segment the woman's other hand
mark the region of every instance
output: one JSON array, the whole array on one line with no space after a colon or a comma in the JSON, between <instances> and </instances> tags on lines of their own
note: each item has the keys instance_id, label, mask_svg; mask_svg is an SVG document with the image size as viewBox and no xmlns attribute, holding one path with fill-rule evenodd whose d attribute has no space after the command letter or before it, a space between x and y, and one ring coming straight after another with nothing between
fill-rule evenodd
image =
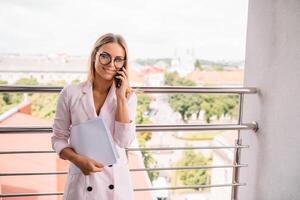
<instances>
[{"instance_id":1,"label":"woman's other hand","mask_svg":"<svg viewBox=\"0 0 300 200\"><path fill-rule=\"evenodd\" d=\"M76 159L74 160L74 164L78 167L80 168L84 175L90 175L90 173L99 172L103 171L104 165L88 157L84 156L78 155Z\"/></svg>"}]
</instances>

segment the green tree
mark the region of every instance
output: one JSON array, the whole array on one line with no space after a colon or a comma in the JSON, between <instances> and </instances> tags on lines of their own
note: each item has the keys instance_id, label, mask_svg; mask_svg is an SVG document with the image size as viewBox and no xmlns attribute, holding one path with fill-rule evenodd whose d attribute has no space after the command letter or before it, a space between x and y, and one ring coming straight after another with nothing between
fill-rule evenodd
<instances>
[{"instance_id":1,"label":"green tree","mask_svg":"<svg viewBox=\"0 0 300 200\"><path fill-rule=\"evenodd\" d=\"M66 80L51 80L53 81L49 81L48 80L47 85L60 86L65 86L67 84Z\"/></svg>"},{"instance_id":2,"label":"green tree","mask_svg":"<svg viewBox=\"0 0 300 200\"><path fill-rule=\"evenodd\" d=\"M0 85L4 85L9 83L8 82L4 80L0 80Z\"/></svg>"},{"instance_id":3,"label":"green tree","mask_svg":"<svg viewBox=\"0 0 300 200\"><path fill-rule=\"evenodd\" d=\"M58 95L57 93L28 93L28 99L32 101L31 107L32 115L40 118L47 119L51 120L54 117L56 104ZM3 93L1 94L0 95L0 113L2 113L22 102L24 94L22 93ZM39 85L37 79L33 78L21 78L14 83L17 85ZM64 79L60 81L52 81L46 84L49 85L63 85L66 83Z\"/></svg>"},{"instance_id":4,"label":"green tree","mask_svg":"<svg viewBox=\"0 0 300 200\"><path fill-rule=\"evenodd\" d=\"M17 93L3 92L5 93L0 93L0 114L1 114L5 112L12 108L18 104L22 102L23 98L23 93ZM1 79L0 84L7 84L7 81L2 81ZM23 79L21 80L20 78L20 82L22 83ZM17 82L18 83L19 79ZM28 80L27 78L26 80Z\"/></svg>"},{"instance_id":5,"label":"green tree","mask_svg":"<svg viewBox=\"0 0 300 200\"><path fill-rule=\"evenodd\" d=\"M32 113L32 115L39 118L51 120L54 117L55 113L56 106L58 94L56 93L51 93L47 94L43 93L35 93L30 96L30 99L32 103L31 107Z\"/></svg>"},{"instance_id":6,"label":"green tree","mask_svg":"<svg viewBox=\"0 0 300 200\"><path fill-rule=\"evenodd\" d=\"M236 118L237 118L239 109L239 101L240 103L239 95L228 95L227 98L223 98L226 99L223 101L225 101L223 109L224 115L224 116L228 115L231 119Z\"/></svg>"},{"instance_id":7,"label":"green tree","mask_svg":"<svg viewBox=\"0 0 300 200\"><path fill-rule=\"evenodd\" d=\"M213 70L220 71L224 71L224 66L216 64L215 65L211 65L211 67Z\"/></svg>"},{"instance_id":8,"label":"green tree","mask_svg":"<svg viewBox=\"0 0 300 200\"><path fill-rule=\"evenodd\" d=\"M164 84L166 85L173 86L177 84L177 81L179 77L178 76L177 72L168 72L170 73L165 73L164 76Z\"/></svg>"},{"instance_id":9,"label":"green tree","mask_svg":"<svg viewBox=\"0 0 300 200\"><path fill-rule=\"evenodd\" d=\"M199 114L201 110L201 107L202 99L200 95L182 94L171 94L173 95L169 95L169 99L168 101L172 109L180 114L182 120L186 123L187 123L191 116L195 113L199 118Z\"/></svg>"},{"instance_id":10,"label":"green tree","mask_svg":"<svg viewBox=\"0 0 300 200\"><path fill-rule=\"evenodd\" d=\"M28 96L29 100L32 102L31 107L32 115L39 118L51 120L54 117L56 104L57 100L58 94L54 94L50 93L51 94L39 93L29 93ZM21 78L14 83L17 85L39 85L37 79L33 78ZM51 85L50 81L47 85ZM63 79L61 82L65 82Z\"/></svg>"},{"instance_id":11,"label":"green tree","mask_svg":"<svg viewBox=\"0 0 300 200\"><path fill-rule=\"evenodd\" d=\"M192 115L195 114L198 119L201 111L204 111L204 118L207 123L211 123L211 118L215 116L219 120L221 116L225 116L228 115L231 119L237 116L239 104L237 103L239 102L238 95L222 95L190 94L170 94L168 101L171 107L174 111L179 113L183 122L187 123ZM195 86L196 84L192 81L182 77L179 77L176 72L165 73L165 84L172 86Z\"/></svg>"},{"instance_id":12,"label":"green tree","mask_svg":"<svg viewBox=\"0 0 300 200\"><path fill-rule=\"evenodd\" d=\"M203 185L210 184L210 171L206 169L196 169L192 170L179 170L175 172L175 177L178 177L180 181L181 181L183 185ZM188 150L184 152L182 156L175 164L176 167L197 166L206 166L211 165L212 159L211 157L207 158L201 153L196 153L196 152L192 150ZM199 191L199 188L195 189Z\"/></svg>"},{"instance_id":13,"label":"green tree","mask_svg":"<svg viewBox=\"0 0 300 200\"><path fill-rule=\"evenodd\" d=\"M80 83L80 80L78 79L76 79L72 81L72 84L76 84Z\"/></svg>"},{"instance_id":14,"label":"green tree","mask_svg":"<svg viewBox=\"0 0 300 200\"><path fill-rule=\"evenodd\" d=\"M36 78L22 78L18 80L14 83L17 85L37 85L39 84Z\"/></svg>"},{"instance_id":15,"label":"green tree","mask_svg":"<svg viewBox=\"0 0 300 200\"><path fill-rule=\"evenodd\" d=\"M199 59L196 59L195 63L194 64L195 69L199 70L203 70L202 66Z\"/></svg>"},{"instance_id":16,"label":"green tree","mask_svg":"<svg viewBox=\"0 0 300 200\"><path fill-rule=\"evenodd\" d=\"M149 109L150 104L151 100L150 96L145 94L141 94L139 95L138 96L138 102L136 118L136 124L151 124L150 120L145 114ZM152 132L140 132L137 134L137 138L139 145L140 148L145 148L146 146L146 142L152 139ZM142 150L141 152L143 157L145 167L148 168L156 161L153 157L151 152ZM151 181L155 180L159 176L159 172L155 171L148 171L148 176Z\"/></svg>"},{"instance_id":17,"label":"green tree","mask_svg":"<svg viewBox=\"0 0 300 200\"><path fill-rule=\"evenodd\" d=\"M201 104L202 100L200 95L196 94L193 95L189 94L172 94L168 95L168 101L171 107L174 111L179 113L182 119L186 124L192 115L192 114L196 113L198 117L201 110ZM166 73L165 76L165 83L166 85L175 86L194 86L197 84L196 83L192 81L185 78L179 77L177 73L175 72L171 72L173 73Z\"/></svg>"},{"instance_id":18,"label":"green tree","mask_svg":"<svg viewBox=\"0 0 300 200\"><path fill-rule=\"evenodd\" d=\"M0 93L0 114L1 114L7 111L12 108L16 105L22 102L23 98L23 94L19 93L8 93L4 92L6 93Z\"/></svg>"},{"instance_id":19,"label":"green tree","mask_svg":"<svg viewBox=\"0 0 300 200\"><path fill-rule=\"evenodd\" d=\"M202 109L205 113L204 117L207 123L210 123L213 116L216 116L218 120L219 120L221 116L225 116L228 115L231 119L237 116L239 104L239 100L238 95L203 95L202 98L203 98L203 102L201 106Z\"/></svg>"}]
</instances>

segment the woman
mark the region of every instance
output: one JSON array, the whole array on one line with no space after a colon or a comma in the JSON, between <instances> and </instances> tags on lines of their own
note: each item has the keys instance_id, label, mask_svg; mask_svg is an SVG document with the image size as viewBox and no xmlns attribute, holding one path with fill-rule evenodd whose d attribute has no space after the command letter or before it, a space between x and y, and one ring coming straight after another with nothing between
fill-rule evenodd
<instances>
[{"instance_id":1,"label":"woman","mask_svg":"<svg viewBox=\"0 0 300 200\"><path fill-rule=\"evenodd\" d=\"M64 200L125 200L129 200L133 199L133 190L128 165L126 153L124 148L129 147L135 138L135 114L137 102L136 94L130 89L128 79L128 55L127 46L124 39L119 35L109 33L102 36L96 41L91 53L90 58L87 80L76 85L69 84L63 88L59 94L53 126L53 134L51 138L52 147L61 159L70 160L70 165L69 172L64 192ZM90 158L77 154L68 142L72 125L75 125L97 117L101 116L104 120L109 128L111 133L120 157L115 164L107 166L101 164ZM74 165L81 169L81 173L75 173L71 170ZM121 82L121 86L116 88L116 81L114 77L118 78Z\"/></svg>"}]
</instances>

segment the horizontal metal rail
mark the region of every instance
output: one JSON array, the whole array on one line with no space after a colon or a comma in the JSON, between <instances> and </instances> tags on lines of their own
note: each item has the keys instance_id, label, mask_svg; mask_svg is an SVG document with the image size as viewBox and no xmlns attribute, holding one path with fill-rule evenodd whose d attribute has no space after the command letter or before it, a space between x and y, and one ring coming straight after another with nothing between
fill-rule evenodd
<instances>
[{"instance_id":1,"label":"horizontal metal rail","mask_svg":"<svg viewBox=\"0 0 300 200\"><path fill-rule=\"evenodd\" d=\"M221 94L219 93L225 94L225 93L229 94L233 93L240 94L253 94L257 93L257 89L253 87L206 87L186 86L168 86L154 87L150 87L147 86L143 87L134 87L132 88L145 93L216 93Z\"/></svg>"},{"instance_id":2,"label":"horizontal metal rail","mask_svg":"<svg viewBox=\"0 0 300 200\"><path fill-rule=\"evenodd\" d=\"M233 168L246 167L249 165L245 164L242 164L238 165L223 165L205 166L196 166L178 167L172 167L150 168L142 168L130 169L130 171L155 171L172 170L184 170L201 169L205 169L222 168Z\"/></svg>"},{"instance_id":3,"label":"horizontal metal rail","mask_svg":"<svg viewBox=\"0 0 300 200\"><path fill-rule=\"evenodd\" d=\"M240 186L244 186L247 184L245 183L232 183L230 184L218 184L206 185L202 185L186 186L169 187L163 187L147 188L137 188L133 190L136 191L146 191L163 190L170 190L187 189L193 189L206 188L221 187L225 187Z\"/></svg>"},{"instance_id":4,"label":"horizontal metal rail","mask_svg":"<svg viewBox=\"0 0 300 200\"><path fill-rule=\"evenodd\" d=\"M0 194L0 198L6 198L21 197L26 197L41 196L53 196L62 195L65 193L61 192L48 192L46 193L22 193L6 194Z\"/></svg>"},{"instance_id":5,"label":"horizontal metal rail","mask_svg":"<svg viewBox=\"0 0 300 200\"><path fill-rule=\"evenodd\" d=\"M169 150L183 150L200 149L230 149L247 148L251 147L248 145L238 145L234 146L202 146L184 147L161 147L143 148L128 148L125 150L130 151L152 151Z\"/></svg>"},{"instance_id":6,"label":"horizontal metal rail","mask_svg":"<svg viewBox=\"0 0 300 200\"><path fill-rule=\"evenodd\" d=\"M155 171L174 170L186 170L205 169L224 168L235 168L246 167L249 165L245 164L240 164L238 165L223 165L205 166L196 166L178 167L174 167L148 168L133 168L128 170L132 172L139 171ZM63 171L59 172L26 172L8 173L0 173L0 177L5 176L23 176L42 175L61 175L68 174L68 172L66 171Z\"/></svg>"},{"instance_id":7,"label":"horizontal metal rail","mask_svg":"<svg viewBox=\"0 0 300 200\"><path fill-rule=\"evenodd\" d=\"M132 86L132 88L138 91L145 93L212 93L233 94L231 93L240 94L253 94L258 92L257 88L253 87L211 87L177 86L172 86L150 87L146 86L140 87L136 86ZM0 92L37 92L56 93L60 91L63 87L64 86L43 86L37 85L39 86L19 85L0 85Z\"/></svg>"},{"instance_id":8,"label":"horizontal metal rail","mask_svg":"<svg viewBox=\"0 0 300 200\"><path fill-rule=\"evenodd\" d=\"M251 122L253 123L241 124L242 125L234 124L218 124L210 125L188 124L166 124L144 125L137 125L136 127L136 131L140 132L145 131L153 131L151 132L162 131L204 131L225 130L234 130L251 129L255 131L258 127L256 122ZM6 133L11 133L15 134L20 133L31 133L52 132L52 127L48 126L41 126L38 125L34 126L0 126L0 134Z\"/></svg>"},{"instance_id":9,"label":"horizontal metal rail","mask_svg":"<svg viewBox=\"0 0 300 200\"><path fill-rule=\"evenodd\" d=\"M11 154L28 154L43 153L41 154L46 153L55 153L55 151L53 150L49 150L41 151L43 150L36 151L38 150L24 151L19 150L21 151L15 150L17 151L0 151L0 155Z\"/></svg>"},{"instance_id":10,"label":"horizontal metal rail","mask_svg":"<svg viewBox=\"0 0 300 200\"><path fill-rule=\"evenodd\" d=\"M202 185L183 186L171 187L163 187L145 188L135 188L134 190L135 192L144 191L166 190L170 190L187 189L197 189L204 188L223 187L244 186L247 185L245 184L247 183L230 183L226 184L220 184ZM45 196L62 195L65 193L61 192L49 192L45 193L25 193L7 194L0 194L0 198L5 198L20 197L39 196Z\"/></svg>"},{"instance_id":11,"label":"horizontal metal rail","mask_svg":"<svg viewBox=\"0 0 300 200\"><path fill-rule=\"evenodd\" d=\"M253 123L237 124L214 124L210 125L192 124L174 124L176 125L169 124L165 124L145 125L138 125L136 129L138 131L154 131L152 132L159 131L206 131L225 130L236 130L249 129L256 130L257 126L256 122L251 122Z\"/></svg>"},{"instance_id":12,"label":"horizontal metal rail","mask_svg":"<svg viewBox=\"0 0 300 200\"><path fill-rule=\"evenodd\" d=\"M15 150L17 151L0 151L0 155L3 154L1 155L5 154L3 155L8 154L26 154L41 153L54 153L56 152L52 150L42 151L21 151Z\"/></svg>"},{"instance_id":13,"label":"horizontal metal rail","mask_svg":"<svg viewBox=\"0 0 300 200\"><path fill-rule=\"evenodd\" d=\"M23 172L7 173L0 173L0 177L9 176L33 176L44 175L42 176L47 175L64 175L69 173L66 171L54 171L52 172Z\"/></svg>"},{"instance_id":14,"label":"horizontal metal rail","mask_svg":"<svg viewBox=\"0 0 300 200\"><path fill-rule=\"evenodd\" d=\"M186 147L164 147L146 148L125 148L126 151L156 151L173 150L182 150L201 149L232 149L245 148L249 148L249 145L237 145L235 146L204 146ZM0 151L0 155L3 154L26 154L45 153L55 153L55 151L53 150L38 150L40 151L34 150L30 150L26 151L22 150L16 150L14 151Z\"/></svg>"}]
</instances>

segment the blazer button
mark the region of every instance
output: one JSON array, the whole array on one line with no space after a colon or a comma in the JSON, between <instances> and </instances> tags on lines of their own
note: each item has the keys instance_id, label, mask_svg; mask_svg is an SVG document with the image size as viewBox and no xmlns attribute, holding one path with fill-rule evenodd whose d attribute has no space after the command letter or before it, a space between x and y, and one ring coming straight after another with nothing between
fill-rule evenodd
<instances>
[{"instance_id":1,"label":"blazer button","mask_svg":"<svg viewBox=\"0 0 300 200\"><path fill-rule=\"evenodd\" d=\"M111 191L114 187L114 185L109 185L109 189L111 189Z\"/></svg>"},{"instance_id":2,"label":"blazer button","mask_svg":"<svg viewBox=\"0 0 300 200\"><path fill-rule=\"evenodd\" d=\"M114 165L109 165L107 166L112 167Z\"/></svg>"},{"instance_id":3,"label":"blazer button","mask_svg":"<svg viewBox=\"0 0 300 200\"><path fill-rule=\"evenodd\" d=\"M92 191L93 188L90 186L88 186L87 189L87 191Z\"/></svg>"}]
</instances>

